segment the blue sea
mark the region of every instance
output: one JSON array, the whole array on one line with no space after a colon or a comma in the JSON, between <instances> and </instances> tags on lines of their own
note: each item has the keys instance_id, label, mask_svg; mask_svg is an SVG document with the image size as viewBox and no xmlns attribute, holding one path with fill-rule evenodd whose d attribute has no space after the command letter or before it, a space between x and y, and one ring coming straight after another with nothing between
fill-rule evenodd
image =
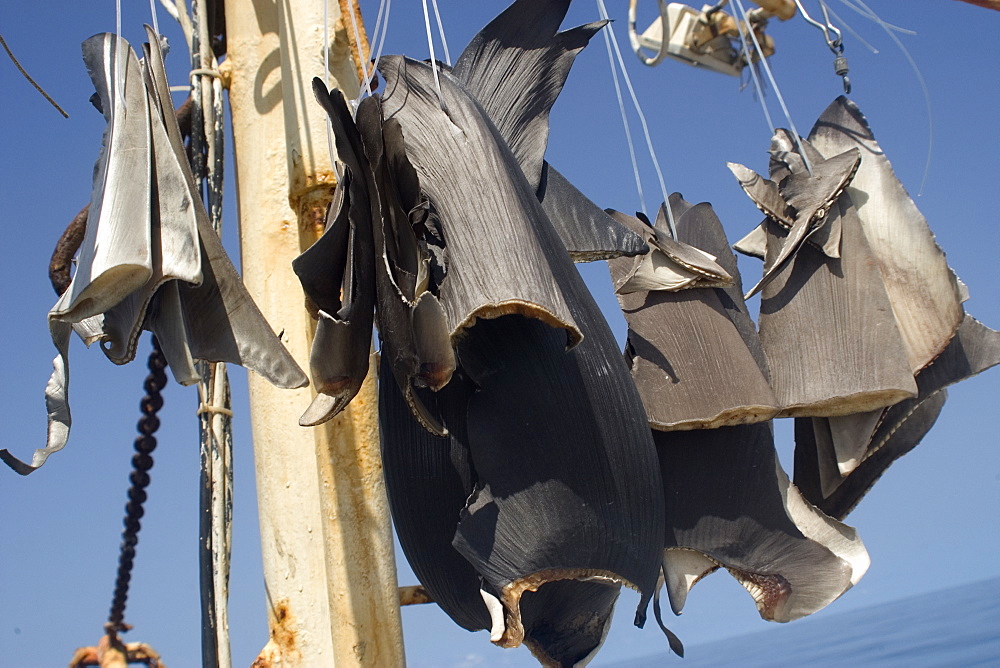
<instances>
[{"instance_id":1,"label":"blue sea","mask_svg":"<svg viewBox=\"0 0 1000 668\"><path fill-rule=\"evenodd\" d=\"M665 653L608 665L618 668L638 668L671 665L683 668L706 666L810 666L1000 666L1000 582L997 578L814 620L807 619L761 632L717 642L687 647L685 660Z\"/></svg>"}]
</instances>

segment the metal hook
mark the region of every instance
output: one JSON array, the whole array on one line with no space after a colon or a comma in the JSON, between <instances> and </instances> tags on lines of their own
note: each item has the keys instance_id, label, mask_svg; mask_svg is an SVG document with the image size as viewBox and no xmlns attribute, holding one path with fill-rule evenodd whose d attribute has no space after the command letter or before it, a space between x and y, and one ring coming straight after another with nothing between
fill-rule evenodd
<instances>
[{"instance_id":1,"label":"metal hook","mask_svg":"<svg viewBox=\"0 0 1000 668\"><path fill-rule=\"evenodd\" d=\"M835 74L841 77L845 94L851 94L851 83L848 76L849 68L847 60L844 56L844 48L841 31L831 22L828 9L824 0L819 0L825 23L821 23L812 18L805 9L800 0L795 0L795 4L803 17L808 23L818 28L823 32L826 43L835 57L834 62L834 68Z\"/></svg>"},{"instance_id":2,"label":"metal hook","mask_svg":"<svg viewBox=\"0 0 1000 668\"><path fill-rule=\"evenodd\" d=\"M646 55L642 50L636 25L637 18L636 13L638 0L630 0L628 19L629 38L632 49L646 66L656 66L668 55L669 39L667 32L669 25L667 3L663 0L658 0L660 20L663 33L658 52L653 56Z\"/></svg>"},{"instance_id":3,"label":"metal hook","mask_svg":"<svg viewBox=\"0 0 1000 668\"><path fill-rule=\"evenodd\" d=\"M835 55L839 55L843 52L842 33L830 20L827 10L823 2L820 3L826 23L822 23L812 18L808 13L800 0L794 0L797 7L803 18L811 25L815 26L823 32L827 45Z\"/></svg>"}]
</instances>

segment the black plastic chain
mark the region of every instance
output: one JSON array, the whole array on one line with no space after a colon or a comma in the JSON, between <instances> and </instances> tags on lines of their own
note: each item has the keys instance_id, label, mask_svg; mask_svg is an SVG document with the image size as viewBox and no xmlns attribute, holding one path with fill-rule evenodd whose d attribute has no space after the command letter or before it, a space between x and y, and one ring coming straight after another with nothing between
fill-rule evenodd
<instances>
[{"instance_id":1,"label":"black plastic chain","mask_svg":"<svg viewBox=\"0 0 1000 668\"><path fill-rule=\"evenodd\" d=\"M143 511L143 504L147 497L145 489L150 483L149 471L153 465L152 453L158 445L154 435L161 424L156 414L164 406L161 391L167 383L165 369L167 365L157 340L154 336L152 340L153 349L149 356L147 365L150 371L144 382L145 395L140 402L140 409L143 415L136 426L139 434L134 443L135 454L132 459L133 469L129 477L131 485L128 491L128 501L125 507L126 512L113 599L108 622L105 627L109 635L128 630L129 626L124 623L124 614L136 549Z\"/></svg>"}]
</instances>

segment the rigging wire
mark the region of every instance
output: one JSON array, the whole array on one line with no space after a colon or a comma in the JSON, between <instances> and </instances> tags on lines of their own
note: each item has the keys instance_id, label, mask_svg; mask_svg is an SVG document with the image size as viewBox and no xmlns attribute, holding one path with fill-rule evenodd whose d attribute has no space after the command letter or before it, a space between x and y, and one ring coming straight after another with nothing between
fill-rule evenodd
<instances>
[{"instance_id":1,"label":"rigging wire","mask_svg":"<svg viewBox=\"0 0 1000 668\"><path fill-rule=\"evenodd\" d=\"M324 64L323 77L324 85L329 91L330 63L330 52L331 48L330 35L329 4L329 0L324 0L323 50ZM337 163L333 139L332 127L330 122L324 121L326 132L329 156L331 165L338 171L337 176L339 181L341 177Z\"/></svg>"},{"instance_id":2,"label":"rigging wire","mask_svg":"<svg viewBox=\"0 0 1000 668\"><path fill-rule=\"evenodd\" d=\"M607 50L609 62L627 142L639 199L640 209L644 214L646 211L646 206L642 186L640 174L633 141L622 94L616 65L612 55L612 50L610 44L610 37L608 33L602 30L603 35L607 45Z\"/></svg>"},{"instance_id":3,"label":"rigging wire","mask_svg":"<svg viewBox=\"0 0 1000 668\"><path fill-rule=\"evenodd\" d=\"M358 57L362 74L362 80L366 81L369 80L369 74L368 65L366 62L362 46L362 41L355 11L349 6L348 8L356 45L357 49Z\"/></svg>"},{"instance_id":4,"label":"rigging wire","mask_svg":"<svg viewBox=\"0 0 1000 668\"><path fill-rule=\"evenodd\" d=\"M874 46L863 38L857 31L828 5L824 3L829 14L856 40L874 54L879 54L879 49Z\"/></svg>"},{"instance_id":5,"label":"rigging wire","mask_svg":"<svg viewBox=\"0 0 1000 668\"><path fill-rule=\"evenodd\" d=\"M124 64L127 60L124 55L124 41L122 35L122 23L121 0L115 0L116 18L116 40L114 66L114 74L113 72L115 95L112 107L117 110L119 106L122 111L126 110L124 98L124 81L125 73Z\"/></svg>"},{"instance_id":6,"label":"rigging wire","mask_svg":"<svg viewBox=\"0 0 1000 668\"><path fill-rule=\"evenodd\" d=\"M801 145L801 140L779 87L768 64L763 52L741 0L734 0L735 4L743 18L747 30L760 57L760 62L777 97L780 105L791 130L797 148L810 175L812 174L812 167Z\"/></svg>"},{"instance_id":7,"label":"rigging wire","mask_svg":"<svg viewBox=\"0 0 1000 668\"><path fill-rule=\"evenodd\" d=\"M156 7L156 0L149 0L150 10L152 18L152 24L153 28L158 40L161 40L161 33L159 27L157 14Z\"/></svg>"},{"instance_id":8,"label":"rigging wire","mask_svg":"<svg viewBox=\"0 0 1000 668\"><path fill-rule=\"evenodd\" d=\"M385 42L391 10L391 0L381 0L379 12L374 33L376 34L377 43L377 47L372 61L374 64L372 71L369 76L363 83L362 90L359 94L358 101L364 94L371 95L371 84L375 76L378 62L382 54Z\"/></svg>"},{"instance_id":9,"label":"rigging wire","mask_svg":"<svg viewBox=\"0 0 1000 668\"><path fill-rule=\"evenodd\" d=\"M903 28L887 23L879 16L862 0L853 0L861 8L846 0L840 0L843 4L869 19L878 24L893 41L907 60L918 81L923 93L928 121L928 148L924 171L918 192L918 196L922 196L929 174L932 159L933 143L933 119L929 88L918 66L909 51L895 33L900 32L916 34Z\"/></svg>"},{"instance_id":10,"label":"rigging wire","mask_svg":"<svg viewBox=\"0 0 1000 668\"><path fill-rule=\"evenodd\" d=\"M605 27L605 38L609 53L609 60L611 56L611 50L613 46L616 58L632 100L634 108L640 120L649 154L656 172L666 212L668 224L672 238L676 239L677 235L675 223L669 202L669 196L652 141L647 122L629 76L605 5L603 0L596 0L601 18L609 21ZM620 98L620 89L617 85L617 76L615 76L616 86ZM638 177L638 168L634 167L636 171ZM643 201L643 209L645 213L645 205ZM612 60L612 67L614 70L614 64Z\"/></svg>"},{"instance_id":11,"label":"rigging wire","mask_svg":"<svg viewBox=\"0 0 1000 668\"><path fill-rule=\"evenodd\" d=\"M439 34L445 57L446 64L450 67L452 63L448 46L438 6L437 0L432 0L432 5L438 29Z\"/></svg>"},{"instance_id":12,"label":"rigging wire","mask_svg":"<svg viewBox=\"0 0 1000 668\"><path fill-rule=\"evenodd\" d=\"M438 99L442 109L444 109L444 102L441 89L438 68L435 53L434 44L430 22L428 10L427 0L422 0L423 13L432 70Z\"/></svg>"},{"instance_id":13,"label":"rigging wire","mask_svg":"<svg viewBox=\"0 0 1000 668\"><path fill-rule=\"evenodd\" d=\"M770 131L773 137L776 130L776 126L773 121L766 103L763 86L756 66L752 61L752 55L750 51L748 42L745 38L741 38L741 42L742 48L747 65L746 66L750 71L751 76L757 95L762 110Z\"/></svg>"}]
</instances>

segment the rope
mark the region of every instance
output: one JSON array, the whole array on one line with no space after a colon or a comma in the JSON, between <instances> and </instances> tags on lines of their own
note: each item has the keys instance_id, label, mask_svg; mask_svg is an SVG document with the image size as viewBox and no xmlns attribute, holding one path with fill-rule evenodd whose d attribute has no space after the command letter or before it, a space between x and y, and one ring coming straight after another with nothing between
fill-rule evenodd
<instances>
[{"instance_id":1,"label":"rope","mask_svg":"<svg viewBox=\"0 0 1000 668\"><path fill-rule=\"evenodd\" d=\"M200 416L204 414L218 414L229 417L233 417L234 413L231 409L221 406L212 405L205 403L200 403L195 415Z\"/></svg>"},{"instance_id":2,"label":"rope","mask_svg":"<svg viewBox=\"0 0 1000 668\"><path fill-rule=\"evenodd\" d=\"M161 351L157 340L154 336L152 340L153 349L149 356L147 365L150 371L144 382L145 395L140 402L140 410L144 416L138 421L137 428L140 435L134 442L135 454L132 459L133 469L129 477L132 484L127 492L129 500L125 506L126 512L113 598L106 630L110 634L126 631L129 627L124 622L124 615L135 554L143 512L143 504L147 498L145 489L150 483L149 471L153 465L152 453L158 444L153 434L159 429L160 421L156 414L164 406L161 391L167 382L165 371L166 360Z\"/></svg>"},{"instance_id":3,"label":"rope","mask_svg":"<svg viewBox=\"0 0 1000 668\"><path fill-rule=\"evenodd\" d=\"M15 56L1 35L0 36L0 44L19 71L32 86L65 118L69 118L68 113L59 106L55 101L27 72Z\"/></svg>"},{"instance_id":4,"label":"rope","mask_svg":"<svg viewBox=\"0 0 1000 668\"><path fill-rule=\"evenodd\" d=\"M225 365L199 361L197 367L201 379L198 386L200 398L198 411L201 460L200 487L199 565L202 627L202 665L208 668L231 666L231 650L228 632L228 587L231 531L232 447L231 427L228 418L217 422L216 415L230 416L228 382ZM221 83L217 75L217 60L211 48L206 0L195 0L191 14L192 103L198 132L193 132L191 140L192 155L202 161L201 169L195 172L200 190L204 192L208 215L215 232L220 233L222 220L224 162L224 110ZM215 499L221 500L221 507L216 505Z\"/></svg>"}]
</instances>

